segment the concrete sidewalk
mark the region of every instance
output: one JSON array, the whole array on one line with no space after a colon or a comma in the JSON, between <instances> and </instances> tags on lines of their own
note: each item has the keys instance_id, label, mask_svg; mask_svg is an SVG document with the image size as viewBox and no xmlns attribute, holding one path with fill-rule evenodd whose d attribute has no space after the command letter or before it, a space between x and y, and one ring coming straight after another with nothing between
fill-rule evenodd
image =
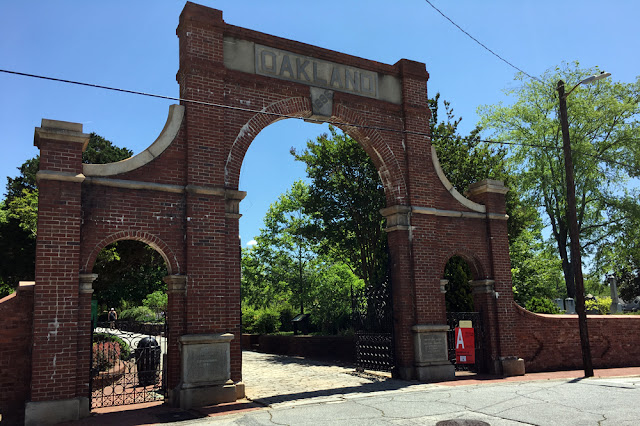
<instances>
[{"instance_id":1,"label":"concrete sidewalk","mask_svg":"<svg viewBox=\"0 0 640 426\"><path fill-rule=\"evenodd\" d=\"M440 420L465 419L478 420L490 424L583 424L637 424L636 406L640 400L640 367L597 370L594 378L583 379L583 371L566 371L527 374L519 377L501 378L493 376L461 375L453 381L430 384L386 378L375 374L357 374L353 368L297 358L251 352L244 352L243 357L243 374L248 400L195 410L184 411L155 403L96 410L87 418L67 425L147 425L177 422L187 424L215 423L226 424L350 424L435 424ZM595 406L602 405L606 400L610 403L594 411Z\"/></svg>"}]
</instances>

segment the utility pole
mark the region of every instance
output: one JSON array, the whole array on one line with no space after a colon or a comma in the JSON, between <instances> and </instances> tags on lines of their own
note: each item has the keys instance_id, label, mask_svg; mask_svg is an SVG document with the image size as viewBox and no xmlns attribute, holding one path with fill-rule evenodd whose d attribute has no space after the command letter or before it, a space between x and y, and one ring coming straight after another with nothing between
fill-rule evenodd
<instances>
[{"instance_id":1,"label":"utility pole","mask_svg":"<svg viewBox=\"0 0 640 426\"><path fill-rule=\"evenodd\" d=\"M583 273L582 273L581 250L579 240L579 235L576 208L574 171L569 133L569 128L566 99L576 86L565 96L565 81L559 80L557 84L557 88L559 99L560 120L562 133L567 192L567 210L570 241L571 263L574 272L574 276L576 291L576 309L578 316L579 329L582 351L583 365L585 377L590 377L594 376L590 347L585 307Z\"/></svg>"}]
</instances>

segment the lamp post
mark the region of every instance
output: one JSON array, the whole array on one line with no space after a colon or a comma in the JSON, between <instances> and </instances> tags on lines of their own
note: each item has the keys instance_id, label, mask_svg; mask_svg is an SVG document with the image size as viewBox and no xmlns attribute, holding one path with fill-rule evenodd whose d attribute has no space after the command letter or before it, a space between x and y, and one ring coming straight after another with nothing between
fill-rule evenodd
<instances>
[{"instance_id":1,"label":"lamp post","mask_svg":"<svg viewBox=\"0 0 640 426\"><path fill-rule=\"evenodd\" d=\"M575 191L574 171L569 133L569 128L566 99L580 84L587 84L612 75L604 72L598 75L591 76L581 81L565 94L565 83L561 80L556 84L559 97L559 106L563 145L567 192L567 219L569 228L571 261L575 283L576 293L576 312L577 310L585 378L594 376L593 370L585 309L584 290L579 233L576 208Z\"/></svg>"}]
</instances>

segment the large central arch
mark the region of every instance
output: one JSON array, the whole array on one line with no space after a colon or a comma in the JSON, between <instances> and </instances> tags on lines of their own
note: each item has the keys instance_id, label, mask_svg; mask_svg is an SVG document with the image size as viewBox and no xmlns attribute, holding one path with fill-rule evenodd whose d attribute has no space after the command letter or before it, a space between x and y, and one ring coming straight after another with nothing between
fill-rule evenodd
<instances>
[{"instance_id":1,"label":"large central arch","mask_svg":"<svg viewBox=\"0 0 640 426\"><path fill-rule=\"evenodd\" d=\"M475 306L481 306L489 340L486 344L491 371L509 373L516 351L504 194L508 190L498 181L484 181L471 186L466 199L454 189L443 174L428 136L427 72L424 64L403 59L388 65L225 24L220 11L187 2L176 31L180 41L180 67L177 76L183 105L172 105L164 131L148 149L130 159L107 165L83 165L80 157L88 139L80 124L44 120L34 139L41 152L39 222L36 269L35 318L31 404L32 413L54 400L59 406L83 406L88 384L89 318L91 282L90 268L100 247L123 237L148 242L160 250L168 264L169 322L168 384L172 403L186 407L233 400L243 395L240 341L240 256L238 224L243 193L237 186L244 154L257 134L269 124L289 116L334 123L358 141L375 163L385 188L387 207L383 210L389 242L393 288L395 349L399 376L403 378L434 381L452 378L454 371L447 358L445 301L441 279L445 263L452 254L461 254L473 265ZM51 297L65 303L51 304Z\"/></svg>"}]
</instances>

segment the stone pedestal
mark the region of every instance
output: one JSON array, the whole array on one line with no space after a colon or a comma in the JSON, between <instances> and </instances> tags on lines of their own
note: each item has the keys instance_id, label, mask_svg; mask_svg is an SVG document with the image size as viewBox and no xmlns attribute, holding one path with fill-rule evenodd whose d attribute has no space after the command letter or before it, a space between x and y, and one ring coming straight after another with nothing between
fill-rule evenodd
<instances>
[{"instance_id":1,"label":"stone pedestal","mask_svg":"<svg viewBox=\"0 0 640 426\"><path fill-rule=\"evenodd\" d=\"M181 381L177 388L170 393L170 403L185 410L198 407L236 401L237 392L236 386L230 379L230 342L234 338L233 334L227 333L223 334L208 334L184 335L180 337L181 371Z\"/></svg>"},{"instance_id":2,"label":"stone pedestal","mask_svg":"<svg viewBox=\"0 0 640 426\"><path fill-rule=\"evenodd\" d=\"M71 399L31 402L27 402L25 408L25 426L31 426L54 425L62 422L73 421L89 416L90 412L90 400L86 397L76 397Z\"/></svg>"},{"instance_id":3,"label":"stone pedestal","mask_svg":"<svg viewBox=\"0 0 640 426\"><path fill-rule=\"evenodd\" d=\"M411 328L414 334L415 358L415 364L416 378L421 381L426 382L433 382L451 380L455 379L455 368L448 358L447 332L450 328L446 325L417 325Z\"/></svg>"},{"instance_id":4,"label":"stone pedestal","mask_svg":"<svg viewBox=\"0 0 640 426\"><path fill-rule=\"evenodd\" d=\"M513 357L504 357L500 358L500 361L502 369L502 374L504 377L519 376L525 375L525 364L523 358Z\"/></svg>"}]
</instances>

